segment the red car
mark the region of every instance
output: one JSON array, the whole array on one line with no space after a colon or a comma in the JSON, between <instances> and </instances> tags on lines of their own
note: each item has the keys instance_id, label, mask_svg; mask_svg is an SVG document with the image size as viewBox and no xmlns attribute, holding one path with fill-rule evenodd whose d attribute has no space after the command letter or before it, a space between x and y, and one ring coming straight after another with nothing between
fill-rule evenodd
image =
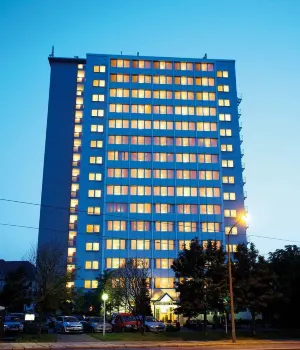
<instances>
[{"instance_id":1,"label":"red car","mask_svg":"<svg viewBox=\"0 0 300 350\"><path fill-rule=\"evenodd\" d=\"M141 322L135 316L130 313L117 313L119 314L115 314L112 316L112 320L111 322L113 329L114 332L118 332L131 331L131 332L136 331L140 328L141 324Z\"/></svg>"}]
</instances>

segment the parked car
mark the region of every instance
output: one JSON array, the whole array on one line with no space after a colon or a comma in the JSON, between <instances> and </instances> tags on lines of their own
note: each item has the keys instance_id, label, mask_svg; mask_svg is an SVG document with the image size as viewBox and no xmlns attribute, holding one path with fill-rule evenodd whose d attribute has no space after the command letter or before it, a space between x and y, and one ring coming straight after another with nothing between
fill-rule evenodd
<instances>
[{"instance_id":1,"label":"parked car","mask_svg":"<svg viewBox=\"0 0 300 350\"><path fill-rule=\"evenodd\" d=\"M130 313L119 313L117 314L113 314L111 323L112 325L112 330L115 332L120 332L129 331L133 332L138 330L141 324L137 317Z\"/></svg>"},{"instance_id":2,"label":"parked car","mask_svg":"<svg viewBox=\"0 0 300 350\"><path fill-rule=\"evenodd\" d=\"M83 331L88 333L92 333L103 332L103 319L99 317L86 317L84 321L80 321L83 326ZM112 326L110 323L106 322L105 323L105 332L112 332Z\"/></svg>"},{"instance_id":3,"label":"parked car","mask_svg":"<svg viewBox=\"0 0 300 350\"><path fill-rule=\"evenodd\" d=\"M79 322L77 318L73 316L58 316L56 320L54 329L56 332L65 333L83 333L83 325Z\"/></svg>"},{"instance_id":4,"label":"parked car","mask_svg":"<svg viewBox=\"0 0 300 350\"><path fill-rule=\"evenodd\" d=\"M22 331L23 333L23 324L19 318L15 317L10 315L11 316L5 316L4 319L4 336L7 337L11 337L16 338Z\"/></svg>"},{"instance_id":5,"label":"parked car","mask_svg":"<svg viewBox=\"0 0 300 350\"><path fill-rule=\"evenodd\" d=\"M25 321L24 324L24 333L35 334L39 333L38 332L39 322L40 322L39 318L37 318L33 321ZM45 317L42 322L41 332L44 333L48 333L49 329L49 326L48 321Z\"/></svg>"},{"instance_id":6,"label":"parked car","mask_svg":"<svg viewBox=\"0 0 300 350\"><path fill-rule=\"evenodd\" d=\"M11 313L8 315L16 318L18 318L22 323L25 319L25 314L23 313Z\"/></svg>"},{"instance_id":7,"label":"parked car","mask_svg":"<svg viewBox=\"0 0 300 350\"><path fill-rule=\"evenodd\" d=\"M145 319L145 325L146 331L153 332L162 332L166 330L166 329L165 325L161 322L157 321L154 317L150 316L146 316ZM141 323L142 321L142 317L140 317Z\"/></svg>"}]
</instances>

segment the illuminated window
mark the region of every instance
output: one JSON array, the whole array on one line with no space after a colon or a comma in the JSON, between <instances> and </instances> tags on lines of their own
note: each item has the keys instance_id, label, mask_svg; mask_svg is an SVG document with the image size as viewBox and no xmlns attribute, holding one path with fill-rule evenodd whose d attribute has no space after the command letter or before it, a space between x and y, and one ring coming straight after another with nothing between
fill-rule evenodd
<instances>
[{"instance_id":1,"label":"illuminated window","mask_svg":"<svg viewBox=\"0 0 300 350\"><path fill-rule=\"evenodd\" d=\"M85 269L89 270L93 269L91 270L98 270L99 268L99 262L97 261L85 261Z\"/></svg>"},{"instance_id":2,"label":"illuminated window","mask_svg":"<svg viewBox=\"0 0 300 350\"><path fill-rule=\"evenodd\" d=\"M128 186L111 185L107 185L107 194L110 195L127 195L128 193Z\"/></svg>"},{"instance_id":3,"label":"illuminated window","mask_svg":"<svg viewBox=\"0 0 300 350\"><path fill-rule=\"evenodd\" d=\"M229 107L230 105L230 100L226 99L219 99L218 101L218 105L221 106Z\"/></svg>"},{"instance_id":4,"label":"illuminated window","mask_svg":"<svg viewBox=\"0 0 300 350\"><path fill-rule=\"evenodd\" d=\"M108 144L128 144L128 136L109 135L108 140Z\"/></svg>"},{"instance_id":5,"label":"illuminated window","mask_svg":"<svg viewBox=\"0 0 300 350\"><path fill-rule=\"evenodd\" d=\"M118 113L129 113L129 105L127 104L109 104L109 112Z\"/></svg>"},{"instance_id":6,"label":"illuminated window","mask_svg":"<svg viewBox=\"0 0 300 350\"><path fill-rule=\"evenodd\" d=\"M237 213L236 214L236 210L232 209L225 209L224 212L224 217L231 217L235 218Z\"/></svg>"},{"instance_id":7,"label":"illuminated window","mask_svg":"<svg viewBox=\"0 0 300 350\"><path fill-rule=\"evenodd\" d=\"M197 205L195 204L177 204L177 213L180 214L197 214Z\"/></svg>"},{"instance_id":8,"label":"illuminated window","mask_svg":"<svg viewBox=\"0 0 300 350\"><path fill-rule=\"evenodd\" d=\"M205 215L220 215L221 213L221 209L220 205L210 205L212 204L202 205L201 203L200 208L200 214Z\"/></svg>"},{"instance_id":9,"label":"illuminated window","mask_svg":"<svg viewBox=\"0 0 300 350\"><path fill-rule=\"evenodd\" d=\"M151 145L151 137L141 136L131 136L131 144L134 145Z\"/></svg>"},{"instance_id":10,"label":"illuminated window","mask_svg":"<svg viewBox=\"0 0 300 350\"><path fill-rule=\"evenodd\" d=\"M107 203L106 206L106 211L109 212L126 213L128 211L128 207L127 203Z\"/></svg>"},{"instance_id":11,"label":"illuminated window","mask_svg":"<svg viewBox=\"0 0 300 350\"><path fill-rule=\"evenodd\" d=\"M144 83L142 84L147 83L145 84L150 83L152 82L152 76L148 75L144 75L140 74L138 75L132 75L132 83Z\"/></svg>"},{"instance_id":12,"label":"illuminated window","mask_svg":"<svg viewBox=\"0 0 300 350\"><path fill-rule=\"evenodd\" d=\"M88 197L93 198L100 198L101 196L101 190L88 190Z\"/></svg>"},{"instance_id":13,"label":"illuminated window","mask_svg":"<svg viewBox=\"0 0 300 350\"><path fill-rule=\"evenodd\" d=\"M173 259L167 259L164 258L160 259L155 259L155 268L166 269L170 269L173 263Z\"/></svg>"},{"instance_id":14,"label":"illuminated window","mask_svg":"<svg viewBox=\"0 0 300 350\"><path fill-rule=\"evenodd\" d=\"M125 231L126 229L126 221L118 220L114 221L107 221L107 230L114 231Z\"/></svg>"},{"instance_id":15,"label":"illuminated window","mask_svg":"<svg viewBox=\"0 0 300 350\"><path fill-rule=\"evenodd\" d=\"M173 212L174 210L173 209L174 205L172 204L164 204L158 203L156 204L155 205L155 213L164 214L174 213Z\"/></svg>"},{"instance_id":16,"label":"illuminated window","mask_svg":"<svg viewBox=\"0 0 300 350\"><path fill-rule=\"evenodd\" d=\"M215 101L215 93L209 92L211 93L207 92L197 92L196 95L196 100L213 101Z\"/></svg>"},{"instance_id":17,"label":"illuminated window","mask_svg":"<svg viewBox=\"0 0 300 350\"><path fill-rule=\"evenodd\" d=\"M99 251L100 246L98 242L88 242L90 243L86 243L86 251Z\"/></svg>"},{"instance_id":18,"label":"illuminated window","mask_svg":"<svg viewBox=\"0 0 300 350\"><path fill-rule=\"evenodd\" d=\"M102 157L96 156L98 157L92 156L89 158L89 163L92 164L102 164Z\"/></svg>"},{"instance_id":19,"label":"illuminated window","mask_svg":"<svg viewBox=\"0 0 300 350\"><path fill-rule=\"evenodd\" d=\"M196 161L196 154L190 153L176 153L176 162L189 163L195 163Z\"/></svg>"},{"instance_id":20,"label":"illuminated window","mask_svg":"<svg viewBox=\"0 0 300 350\"><path fill-rule=\"evenodd\" d=\"M225 234L226 234L228 235L230 231L230 234L235 235L239 234L238 233L237 227L226 226L225 229Z\"/></svg>"},{"instance_id":21,"label":"illuminated window","mask_svg":"<svg viewBox=\"0 0 300 350\"><path fill-rule=\"evenodd\" d=\"M223 77L224 78L228 78L228 71L217 71L217 76L218 78Z\"/></svg>"},{"instance_id":22,"label":"illuminated window","mask_svg":"<svg viewBox=\"0 0 300 350\"><path fill-rule=\"evenodd\" d=\"M129 60L115 59L111 59L110 62L111 67L125 68L129 68L130 66L130 62Z\"/></svg>"},{"instance_id":23,"label":"illuminated window","mask_svg":"<svg viewBox=\"0 0 300 350\"><path fill-rule=\"evenodd\" d=\"M130 174L131 178L151 178L151 169L145 169L142 168L138 169L132 169L130 170Z\"/></svg>"},{"instance_id":24,"label":"illuminated window","mask_svg":"<svg viewBox=\"0 0 300 350\"><path fill-rule=\"evenodd\" d=\"M218 155L210 154L198 154L198 162L201 163L218 163Z\"/></svg>"},{"instance_id":25,"label":"illuminated window","mask_svg":"<svg viewBox=\"0 0 300 350\"><path fill-rule=\"evenodd\" d=\"M151 213L151 204L147 203L130 203L130 212L133 213Z\"/></svg>"},{"instance_id":26,"label":"illuminated window","mask_svg":"<svg viewBox=\"0 0 300 350\"><path fill-rule=\"evenodd\" d=\"M174 141L173 137L167 137L159 136L155 136L154 139L154 145L161 146L172 146L174 142Z\"/></svg>"},{"instance_id":27,"label":"illuminated window","mask_svg":"<svg viewBox=\"0 0 300 350\"><path fill-rule=\"evenodd\" d=\"M92 97L92 101L95 102L103 102L105 98L104 95L100 94L102 95L98 94L93 94Z\"/></svg>"},{"instance_id":28,"label":"illuminated window","mask_svg":"<svg viewBox=\"0 0 300 350\"><path fill-rule=\"evenodd\" d=\"M174 240L156 240L154 241L155 245L155 250L174 250Z\"/></svg>"},{"instance_id":29,"label":"illuminated window","mask_svg":"<svg viewBox=\"0 0 300 350\"><path fill-rule=\"evenodd\" d=\"M94 289L98 288L98 281L96 280L84 280L84 288L87 289Z\"/></svg>"},{"instance_id":30,"label":"illuminated window","mask_svg":"<svg viewBox=\"0 0 300 350\"><path fill-rule=\"evenodd\" d=\"M100 215L100 207L88 207L87 210L87 214L90 215Z\"/></svg>"},{"instance_id":31,"label":"illuminated window","mask_svg":"<svg viewBox=\"0 0 300 350\"><path fill-rule=\"evenodd\" d=\"M218 85L218 91L221 92L229 92L229 85Z\"/></svg>"},{"instance_id":32,"label":"illuminated window","mask_svg":"<svg viewBox=\"0 0 300 350\"><path fill-rule=\"evenodd\" d=\"M125 258L106 258L106 268L117 268L124 267L125 265Z\"/></svg>"},{"instance_id":33,"label":"illuminated window","mask_svg":"<svg viewBox=\"0 0 300 350\"><path fill-rule=\"evenodd\" d=\"M155 288L174 288L174 278L154 278L154 282Z\"/></svg>"},{"instance_id":34,"label":"illuminated window","mask_svg":"<svg viewBox=\"0 0 300 350\"><path fill-rule=\"evenodd\" d=\"M169 221L170 222L164 221L156 221L155 224L155 229L156 231L165 232L172 232L173 230L174 223Z\"/></svg>"},{"instance_id":35,"label":"illuminated window","mask_svg":"<svg viewBox=\"0 0 300 350\"><path fill-rule=\"evenodd\" d=\"M154 75L153 78L153 84L172 84L172 76L156 75Z\"/></svg>"},{"instance_id":36,"label":"illuminated window","mask_svg":"<svg viewBox=\"0 0 300 350\"><path fill-rule=\"evenodd\" d=\"M151 61L137 60L133 60L132 63L132 68L147 69L151 68Z\"/></svg>"},{"instance_id":37,"label":"illuminated window","mask_svg":"<svg viewBox=\"0 0 300 350\"><path fill-rule=\"evenodd\" d=\"M101 140L91 140L90 143L90 147L93 148L102 148L103 146L103 141Z\"/></svg>"},{"instance_id":38,"label":"illuminated window","mask_svg":"<svg viewBox=\"0 0 300 350\"><path fill-rule=\"evenodd\" d=\"M111 250L124 250L125 248L125 240L123 239L107 239L106 242L106 249Z\"/></svg>"},{"instance_id":39,"label":"illuminated window","mask_svg":"<svg viewBox=\"0 0 300 350\"><path fill-rule=\"evenodd\" d=\"M196 77L195 80L195 85L200 86L213 86L215 85L215 81L214 78L202 77Z\"/></svg>"},{"instance_id":40,"label":"illuminated window","mask_svg":"<svg viewBox=\"0 0 300 350\"><path fill-rule=\"evenodd\" d=\"M221 151L223 151L232 152L233 150L233 146L229 144L225 145L227 144L222 144L221 147Z\"/></svg>"},{"instance_id":41,"label":"illuminated window","mask_svg":"<svg viewBox=\"0 0 300 350\"><path fill-rule=\"evenodd\" d=\"M154 178L163 179L170 179L174 178L174 170L172 169L154 169L153 172L153 176Z\"/></svg>"},{"instance_id":42,"label":"illuminated window","mask_svg":"<svg viewBox=\"0 0 300 350\"><path fill-rule=\"evenodd\" d=\"M214 69L214 64L210 63L195 63L195 70L198 71L213 71Z\"/></svg>"},{"instance_id":43,"label":"illuminated window","mask_svg":"<svg viewBox=\"0 0 300 350\"><path fill-rule=\"evenodd\" d=\"M197 179L197 171L195 170L178 170L177 169L176 174L177 179Z\"/></svg>"},{"instance_id":44,"label":"illuminated window","mask_svg":"<svg viewBox=\"0 0 300 350\"><path fill-rule=\"evenodd\" d=\"M131 249L134 250L149 250L150 248L150 240L131 240Z\"/></svg>"},{"instance_id":45,"label":"illuminated window","mask_svg":"<svg viewBox=\"0 0 300 350\"><path fill-rule=\"evenodd\" d=\"M174 67L175 65L175 70L191 70L189 71L193 70L193 63L189 62L175 62Z\"/></svg>"},{"instance_id":46,"label":"illuminated window","mask_svg":"<svg viewBox=\"0 0 300 350\"><path fill-rule=\"evenodd\" d=\"M154 61L153 63L153 67L154 69L171 70L172 68L172 62L160 61Z\"/></svg>"},{"instance_id":47,"label":"illuminated window","mask_svg":"<svg viewBox=\"0 0 300 350\"><path fill-rule=\"evenodd\" d=\"M153 129L164 130L173 130L173 122L171 121L162 121L164 120L160 121L157 120L153 121Z\"/></svg>"},{"instance_id":48,"label":"illuminated window","mask_svg":"<svg viewBox=\"0 0 300 350\"><path fill-rule=\"evenodd\" d=\"M105 87L105 80L93 80L93 87Z\"/></svg>"},{"instance_id":49,"label":"illuminated window","mask_svg":"<svg viewBox=\"0 0 300 350\"><path fill-rule=\"evenodd\" d=\"M220 136L222 136L231 137L232 135L232 130L230 129L220 129Z\"/></svg>"},{"instance_id":50,"label":"illuminated window","mask_svg":"<svg viewBox=\"0 0 300 350\"><path fill-rule=\"evenodd\" d=\"M152 159L156 162L173 162L174 160L174 154L172 153L154 153L154 159Z\"/></svg>"},{"instance_id":51,"label":"illuminated window","mask_svg":"<svg viewBox=\"0 0 300 350\"><path fill-rule=\"evenodd\" d=\"M131 128L134 129L151 129L151 121L145 120L131 120Z\"/></svg>"},{"instance_id":52,"label":"illuminated window","mask_svg":"<svg viewBox=\"0 0 300 350\"><path fill-rule=\"evenodd\" d=\"M151 114L152 108L152 106L150 105L131 105L131 113L144 114Z\"/></svg>"},{"instance_id":53,"label":"illuminated window","mask_svg":"<svg viewBox=\"0 0 300 350\"><path fill-rule=\"evenodd\" d=\"M216 187L200 187L199 189L199 193L200 197L220 197L220 188Z\"/></svg>"},{"instance_id":54,"label":"illuminated window","mask_svg":"<svg viewBox=\"0 0 300 350\"><path fill-rule=\"evenodd\" d=\"M236 198L236 194L233 192L224 192L223 195L223 199L226 200L235 200Z\"/></svg>"},{"instance_id":55,"label":"illuminated window","mask_svg":"<svg viewBox=\"0 0 300 350\"><path fill-rule=\"evenodd\" d=\"M181 186L176 188L176 192L177 196L192 197L196 197L198 195L197 190L198 190L197 187L196 187Z\"/></svg>"},{"instance_id":56,"label":"illuminated window","mask_svg":"<svg viewBox=\"0 0 300 350\"><path fill-rule=\"evenodd\" d=\"M128 152L117 151L113 152L114 151L109 151L108 154L108 160L112 160L116 161L120 160L124 161L128 160Z\"/></svg>"},{"instance_id":57,"label":"illuminated window","mask_svg":"<svg viewBox=\"0 0 300 350\"><path fill-rule=\"evenodd\" d=\"M95 124L91 125L91 132L97 132L102 133L103 131L103 125L93 125Z\"/></svg>"},{"instance_id":58,"label":"illuminated window","mask_svg":"<svg viewBox=\"0 0 300 350\"><path fill-rule=\"evenodd\" d=\"M129 128L129 120L117 119L110 119L109 122L109 128L116 128L118 129Z\"/></svg>"},{"instance_id":59,"label":"illuminated window","mask_svg":"<svg viewBox=\"0 0 300 350\"><path fill-rule=\"evenodd\" d=\"M234 161L232 160L222 160L222 167L230 167L230 168L234 167Z\"/></svg>"},{"instance_id":60,"label":"illuminated window","mask_svg":"<svg viewBox=\"0 0 300 350\"><path fill-rule=\"evenodd\" d=\"M100 231L100 225L88 224L86 226L86 232L89 233L99 233Z\"/></svg>"},{"instance_id":61,"label":"illuminated window","mask_svg":"<svg viewBox=\"0 0 300 350\"><path fill-rule=\"evenodd\" d=\"M91 116L94 117L104 117L104 110L100 109L92 109Z\"/></svg>"},{"instance_id":62,"label":"illuminated window","mask_svg":"<svg viewBox=\"0 0 300 350\"><path fill-rule=\"evenodd\" d=\"M195 222L178 222L178 231L181 232L197 232L197 223Z\"/></svg>"},{"instance_id":63,"label":"illuminated window","mask_svg":"<svg viewBox=\"0 0 300 350\"><path fill-rule=\"evenodd\" d=\"M174 187L172 186L154 186L154 196L174 196Z\"/></svg>"},{"instance_id":64,"label":"illuminated window","mask_svg":"<svg viewBox=\"0 0 300 350\"><path fill-rule=\"evenodd\" d=\"M162 90L154 90L153 93L153 98L156 99L172 99L172 91Z\"/></svg>"},{"instance_id":65,"label":"illuminated window","mask_svg":"<svg viewBox=\"0 0 300 350\"><path fill-rule=\"evenodd\" d=\"M93 72L94 71L96 73L105 73L106 69L106 66L101 65L99 66L94 66Z\"/></svg>"},{"instance_id":66,"label":"illuminated window","mask_svg":"<svg viewBox=\"0 0 300 350\"><path fill-rule=\"evenodd\" d=\"M185 249L190 250L191 240L179 240L179 250L183 250Z\"/></svg>"},{"instance_id":67,"label":"illuminated window","mask_svg":"<svg viewBox=\"0 0 300 350\"><path fill-rule=\"evenodd\" d=\"M151 98L151 90L137 89L133 89L131 92L132 99L133 98Z\"/></svg>"},{"instance_id":68,"label":"illuminated window","mask_svg":"<svg viewBox=\"0 0 300 350\"><path fill-rule=\"evenodd\" d=\"M148 221L132 221L131 224L131 230L134 231L138 231L142 232L145 231L149 231L150 229L150 222Z\"/></svg>"},{"instance_id":69,"label":"illuminated window","mask_svg":"<svg viewBox=\"0 0 300 350\"><path fill-rule=\"evenodd\" d=\"M231 120L231 114L219 114L219 120L222 121L226 121L230 122Z\"/></svg>"},{"instance_id":70,"label":"illuminated window","mask_svg":"<svg viewBox=\"0 0 300 350\"><path fill-rule=\"evenodd\" d=\"M217 222L202 222L201 224L201 228L202 232L219 232L220 230L220 224Z\"/></svg>"},{"instance_id":71,"label":"illuminated window","mask_svg":"<svg viewBox=\"0 0 300 350\"><path fill-rule=\"evenodd\" d=\"M101 181L102 179L102 174L100 173L89 173L89 180L92 181Z\"/></svg>"},{"instance_id":72,"label":"illuminated window","mask_svg":"<svg viewBox=\"0 0 300 350\"><path fill-rule=\"evenodd\" d=\"M128 176L128 169L114 168L108 168L107 171L107 175L108 177L119 178L127 178Z\"/></svg>"},{"instance_id":73,"label":"illuminated window","mask_svg":"<svg viewBox=\"0 0 300 350\"><path fill-rule=\"evenodd\" d=\"M146 195L151 195L151 186L141 186L131 185L130 188L130 194L133 195L143 196Z\"/></svg>"},{"instance_id":74,"label":"illuminated window","mask_svg":"<svg viewBox=\"0 0 300 350\"><path fill-rule=\"evenodd\" d=\"M229 244L231 245L226 244L226 251L227 253L229 248L230 252L237 252L237 245L235 244Z\"/></svg>"},{"instance_id":75,"label":"illuminated window","mask_svg":"<svg viewBox=\"0 0 300 350\"><path fill-rule=\"evenodd\" d=\"M233 184L235 183L234 176L223 176L222 178L222 182L226 184Z\"/></svg>"},{"instance_id":76,"label":"illuminated window","mask_svg":"<svg viewBox=\"0 0 300 350\"><path fill-rule=\"evenodd\" d=\"M110 81L112 82L125 83L129 83L130 81L130 76L127 74L110 74Z\"/></svg>"},{"instance_id":77,"label":"illuminated window","mask_svg":"<svg viewBox=\"0 0 300 350\"><path fill-rule=\"evenodd\" d=\"M202 107L198 106L200 107L196 107L196 115L199 116L216 116L216 108L214 107Z\"/></svg>"},{"instance_id":78,"label":"illuminated window","mask_svg":"<svg viewBox=\"0 0 300 350\"><path fill-rule=\"evenodd\" d=\"M211 170L204 171L200 170L202 171L199 171L199 179L202 180L219 180L219 171L209 171Z\"/></svg>"},{"instance_id":79,"label":"illuminated window","mask_svg":"<svg viewBox=\"0 0 300 350\"><path fill-rule=\"evenodd\" d=\"M108 91L110 91L110 97L124 97L128 98L129 96L129 89L117 88L118 89L113 88L112 90L112 88Z\"/></svg>"},{"instance_id":80,"label":"illuminated window","mask_svg":"<svg viewBox=\"0 0 300 350\"><path fill-rule=\"evenodd\" d=\"M134 161L142 162L145 161L151 161L151 153L147 152L132 152L131 155L131 160Z\"/></svg>"}]
</instances>

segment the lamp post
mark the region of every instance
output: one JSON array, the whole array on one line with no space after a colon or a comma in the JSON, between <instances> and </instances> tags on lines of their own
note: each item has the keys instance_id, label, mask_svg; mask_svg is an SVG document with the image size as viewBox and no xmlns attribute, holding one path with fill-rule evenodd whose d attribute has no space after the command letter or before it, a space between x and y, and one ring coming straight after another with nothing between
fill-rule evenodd
<instances>
[{"instance_id":1,"label":"lamp post","mask_svg":"<svg viewBox=\"0 0 300 350\"><path fill-rule=\"evenodd\" d=\"M247 219L245 215L244 215L240 217L230 229L228 233L228 242L227 240L228 246L227 252L228 254L228 264L229 284L230 303L231 319L231 324L232 338L232 342L235 343L236 341L235 321L234 314L235 316L234 309L233 289L232 277L231 264L230 251L231 253L230 244L230 236L232 233L233 228L237 226L241 221L246 221Z\"/></svg>"},{"instance_id":2,"label":"lamp post","mask_svg":"<svg viewBox=\"0 0 300 350\"><path fill-rule=\"evenodd\" d=\"M105 336L105 325L106 321L105 320L106 310L105 306L106 308L106 302L108 299L108 295L105 293L102 294L103 306L104 313L103 316L103 336Z\"/></svg>"}]
</instances>

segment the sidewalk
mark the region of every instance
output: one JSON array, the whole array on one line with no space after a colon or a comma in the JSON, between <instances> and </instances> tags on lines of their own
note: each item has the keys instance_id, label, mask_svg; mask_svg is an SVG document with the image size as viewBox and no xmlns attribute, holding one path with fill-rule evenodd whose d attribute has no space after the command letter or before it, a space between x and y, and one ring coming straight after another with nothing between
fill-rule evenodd
<instances>
[{"instance_id":1,"label":"sidewalk","mask_svg":"<svg viewBox=\"0 0 300 350\"><path fill-rule=\"evenodd\" d=\"M125 342L121 341L109 342L64 342L42 343L28 343L6 342L0 343L0 350L6 350L19 349L17 350L28 349L43 350L52 349L56 350L63 349L98 349L144 348L176 348L213 347L217 348L221 347L225 349L236 347L236 348L248 346L259 349L300 349L300 341L282 341L260 340L255 340L251 341L247 340L241 340L234 344L230 341L184 341L186 342L178 341L169 341L159 342L143 341Z\"/></svg>"}]
</instances>

